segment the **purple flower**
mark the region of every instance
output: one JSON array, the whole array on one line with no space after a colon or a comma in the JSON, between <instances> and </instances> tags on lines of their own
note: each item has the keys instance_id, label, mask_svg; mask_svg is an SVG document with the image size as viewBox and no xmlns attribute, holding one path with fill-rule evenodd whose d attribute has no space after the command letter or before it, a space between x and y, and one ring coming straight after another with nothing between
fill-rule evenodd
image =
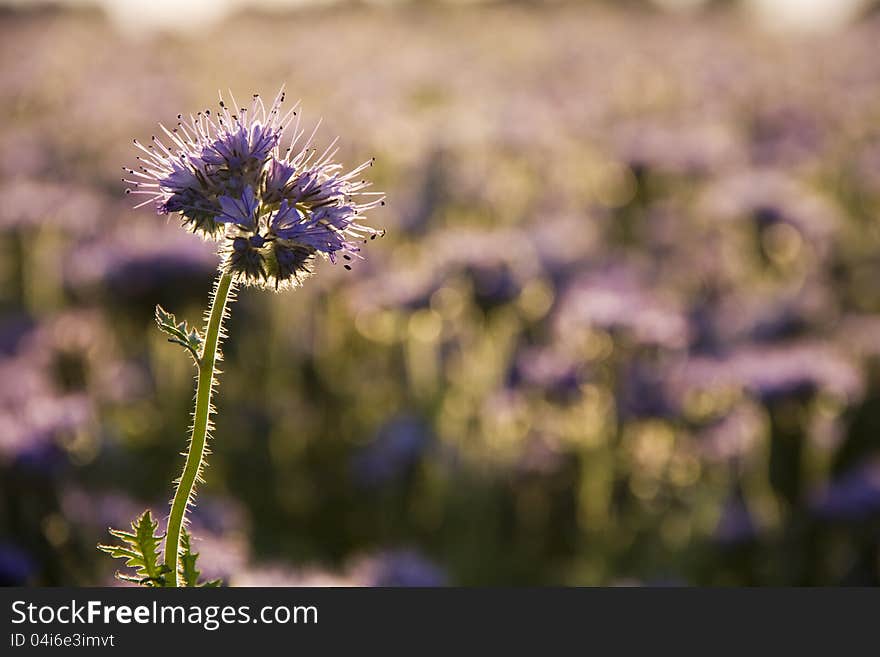
<instances>
[{"instance_id":1,"label":"purple flower","mask_svg":"<svg viewBox=\"0 0 880 657\"><path fill-rule=\"evenodd\" d=\"M263 198L270 203L275 203L283 201L291 192L291 187L289 182L296 171L296 167L288 163L272 158L267 166Z\"/></svg>"},{"instance_id":2,"label":"purple flower","mask_svg":"<svg viewBox=\"0 0 880 657\"><path fill-rule=\"evenodd\" d=\"M141 383L138 368L119 358L118 347L100 317L91 313L77 312L46 319L18 338L13 353L0 358L0 466L10 466L51 474L69 464L68 453L74 453L76 446L73 437L82 436L96 445L101 436L101 424L98 420L101 409L137 397Z\"/></svg>"},{"instance_id":3,"label":"purple flower","mask_svg":"<svg viewBox=\"0 0 880 657\"><path fill-rule=\"evenodd\" d=\"M555 329L561 340L585 328L600 329L616 335L625 335L634 342L643 345L652 345L675 349L684 347L690 341L689 328L683 307L676 300L658 292L646 274L628 266L615 266L583 274L571 281L564 291L555 311Z\"/></svg>"},{"instance_id":4,"label":"purple flower","mask_svg":"<svg viewBox=\"0 0 880 657\"><path fill-rule=\"evenodd\" d=\"M741 389L767 404L783 399L809 398L818 392L823 392L847 403L858 401L864 393L864 383L862 375L851 359L834 346L822 342L802 340L778 345L749 345L741 347L725 356L716 358L702 357L691 358L681 366L675 374L670 376L670 386L681 394L687 390Z\"/></svg>"},{"instance_id":5,"label":"purple flower","mask_svg":"<svg viewBox=\"0 0 880 657\"><path fill-rule=\"evenodd\" d=\"M560 348L552 346L550 347L526 347L521 350L512 364L508 379L509 384L514 387L531 386L544 390L555 399L568 400L580 398L582 385L588 377L587 367L571 354Z\"/></svg>"},{"instance_id":6,"label":"purple flower","mask_svg":"<svg viewBox=\"0 0 880 657\"><path fill-rule=\"evenodd\" d=\"M249 127L245 124L239 123L237 130L227 132L202 150L201 157L206 164L225 167L231 172L240 173L243 168L255 165L260 166L277 143L281 133L275 126L262 124L258 122Z\"/></svg>"},{"instance_id":7,"label":"purple flower","mask_svg":"<svg viewBox=\"0 0 880 657\"><path fill-rule=\"evenodd\" d=\"M270 221L270 230L272 234L283 239L295 239L303 233L302 223L303 215L286 199L282 199L279 208Z\"/></svg>"},{"instance_id":8,"label":"purple flower","mask_svg":"<svg viewBox=\"0 0 880 657\"><path fill-rule=\"evenodd\" d=\"M357 211L353 206L347 205L321 206L314 210L308 218L298 226L298 232L291 239L315 250L327 254L332 261L337 251L346 250L353 253L360 250L350 239L353 235L361 238L372 233L359 233L360 226L352 225Z\"/></svg>"},{"instance_id":9,"label":"purple flower","mask_svg":"<svg viewBox=\"0 0 880 657\"><path fill-rule=\"evenodd\" d=\"M236 282L277 289L296 285L312 271L313 258L319 254L335 263L338 252L348 261L357 256L361 244L382 232L359 223L364 212L384 203L382 194L363 191L371 184L358 176L372 164L372 159L346 173L333 159L336 152L335 141L320 154L313 146L314 130L308 138L296 122L288 148L281 149L281 140L296 112L292 109L282 116L280 110L285 94L281 90L268 110L258 95L254 95L251 109L231 109L221 97L220 110L214 115L209 109L178 123L172 131L162 127L168 143L154 137L150 146L136 145L145 153L138 171L128 168L130 193L145 194L161 214L179 213L186 229L221 242L222 268L235 276ZM239 106L232 98L232 108Z\"/></svg>"},{"instance_id":10,"label":"purple flower","mask_svg":"<svg viewBox=\"0 0 880 657\"><path fill-rule=\"evenodd\" d=\"M253 231L256 224L256 218L255 216L259 206L252 187L247 186L240 197L223 196L219 200L221 212L214 220L224 223L232 223L246 230Z\"/></svg>"},{"instance_id":11,"label":"purple flower","mask_svg":"<svg viewBox=\"0 0 880 657\"><path fill-rule=\"evenodd\" d=\"M156 200L157 209L160 214L179 213L190 230L209 236L215 236L222 227L215 219L220 207L217 201L217 195L222 189L220 184L213 177L202 160L193 156L185 157L182 153L179 160L169 162L170 172L157 182L165 194ZM140 183L140 187L146 187L145 183Z\"/></svg>"}]
</instances>

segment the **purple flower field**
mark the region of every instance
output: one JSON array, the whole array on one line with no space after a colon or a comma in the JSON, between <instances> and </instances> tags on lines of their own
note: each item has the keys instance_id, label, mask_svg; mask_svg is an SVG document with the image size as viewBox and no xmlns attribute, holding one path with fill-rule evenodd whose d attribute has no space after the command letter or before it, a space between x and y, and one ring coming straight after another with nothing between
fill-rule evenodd
<instances>
[{"instance_id":1,"label":"purple flower field","mask_svg":"<svg viewBox=\"0 0 880 657\"><path fill-rule=\"evenodd\" d=\"M132 139L148 145L159 121L168 126L229 87L240 100L259 93L268 107L282 83L304 126L319 125L316 158L340 135L338 159L354 166L372 160L367 177L387 198L382 208L367 197L321 219L341 227L338 243L316 242L284 200L271 226L254 225L253 188L219 204L216 221L241 231L228 250L231 272L267 288L296 284L305 268L282 260L281 241L295 238L336 259L309 264L318 275L282 296L242 286L228 327L211 460L191 520L202 571L231 585L880 585L880 27L880 14L868 12L835 32L791 34L762 30L731 3L696 13L670 13L622 3L531 3L341 7L237 12L220 23L185 32L127 34L97 9L0 8L0 470L0 585L77 585L113 584L114 566L93 547L145 506L163 521L169 511L163 483L178 475L192 409L192 370L152 322L155 303L197 323L216 268L216 247L125 192L137 164ZM269 273L238 257L251 248L278 250ZM383 229L386 234L359 252L354 243ZM159 200L171 209L192 202L179 194ZM245 132L242 149L270 148ZM168 176L179 175L162 155L154 159ZM371 209L367 229L354 220L363 207ZM266 247L259 230L280 242Z\"/></svg>"}]
</instances>

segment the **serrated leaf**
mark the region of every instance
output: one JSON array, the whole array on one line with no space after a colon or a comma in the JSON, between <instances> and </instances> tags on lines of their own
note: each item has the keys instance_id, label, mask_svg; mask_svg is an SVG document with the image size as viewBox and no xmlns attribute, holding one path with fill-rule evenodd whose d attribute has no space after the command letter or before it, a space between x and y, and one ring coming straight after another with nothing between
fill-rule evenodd
<instances>
[{"instance_id":1,"label":"serrated leaf","mask_svg":"<svg viewBox=\"0 0 880 657\"><path fill-rule=\"evenodd\" d=\"M192 551L191 546L191 536L184 528L181 538L181 572L185 586L190 587L219 587L223 583L218 579L200 583L199 578L201 574L197 567L197 561L199 554Z\"/></svg>"},{"instance_id":2,"label":"serrated leaf","mask_svg":"<svg viewBox=\"0 0 880 657\"><path fill-rule=\"evenodd\" d=\"M199 362L199 354L203 342L203 338L200 332L194 327L189 327L185 321L178 322L174 314L157 305L155 312L155 316L157 324L160 330L169 336L168 341L185 347L191 354L197 363Z\"/></svg>"},{"instance_id":3,"label":"serrated leaf","mask_svg":"<svg viewBox=\"0 0 880 657\"><path fill-rule=\"evenodd\" d=\"M190 587L197 587L198 579L201 573L197 568L197 563L198 553L193 553L191 547L191 538L189 532L183 530L181 538L181 555L180 559L181 565L181 570L185 586Z\"/></svg>"},{"instance_id":4,"label":"serrated leaf","mask_svg":"<svg viewBox=\"0 0 880 657\"><path fill-rule=\"evenodd\" d=\"M117 573L117 578L147 586L156 587L164 586L167 573L171 572L169 567L159 563L159 546L163 536L155 534L159 522L153 521L150 511L146 510L141 516L131 523L132 532L111 529L110 534L122 542L117 545L98 545L98 549L115 558L125 559L125 565L133 569L133 573Z\"/></svg>"}]
</instances>

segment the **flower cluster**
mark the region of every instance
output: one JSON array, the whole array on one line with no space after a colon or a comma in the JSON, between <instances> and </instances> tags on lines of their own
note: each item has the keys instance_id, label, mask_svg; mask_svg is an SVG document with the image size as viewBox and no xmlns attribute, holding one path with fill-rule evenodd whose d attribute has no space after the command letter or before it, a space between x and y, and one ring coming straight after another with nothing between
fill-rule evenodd
<instances>
[{"instance_id":1,"label":"flower cluster","mask_svg":"<svg viewBox=\"0 0 880 657\"><path fill-rule=\"evenodd\" d=\"M359 245L383 233L358 222L363 212L384 203L382 194L364 191L371 184L359 177L371 160L346 173L333 159L337 151L335 139L321 154L312 146L317 126L306 139L295 106L282 116L283 88L268 109L258 94L254 94L250 109L240 107L230 93L231 108L221 95L218 112L207 109L186 119L179 114L177 126L171 130L160 124L164 137L153 136L148 146L133 140L141 152L138 170L125 169L130 177L122 179L132 186L127 192L149 196L143 204L154 203L159 214L178 213L185 229L221 243L222 266L237 282L278 289L296 285L311 272L311 264L318 253L335 263L339 254L347 261L359 256ZM292 126L292 135L287 147L281 142L287 129Z\"/></svg>"}]
</instances>

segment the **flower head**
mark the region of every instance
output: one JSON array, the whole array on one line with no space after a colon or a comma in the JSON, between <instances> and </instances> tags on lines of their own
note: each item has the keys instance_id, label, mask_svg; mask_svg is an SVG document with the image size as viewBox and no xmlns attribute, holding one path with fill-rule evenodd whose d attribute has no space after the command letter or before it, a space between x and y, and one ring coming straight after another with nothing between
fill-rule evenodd
<instances>
[{"instance_id":1,"label":"flower head","mask_svg":"<svg viewBox=\"0 0 880 657\"><path fill-rule=\"evenodd\" d=\"M358 256L361 243L383 233L359 222L365 211L384 203L382 194L364 191L370 184L358 176L372 164L371 160L348 172L332 160L336 153L335 141L321 154L312 146L317 127L306 139L294 107L282 116L281 107L285 96L282 89L268 109L255 93L251 108L231 109L221 95L219 111L204 110L186 120L179 114L177 127L170 130L160 124L165 138L153 137L149 147L134 140L141 152L139 170L127 169L128 193L147 195L159 214L179 214L185 229L221 243L222 267L242 283L278 289L295 285L311 272L313 260L318 254L335 262L339 253L347 260ZM287 148L282 149L282 139L289 127L293 132ZM231 108L240 107L230 96Z\"/></svg>"}]
</instances>

